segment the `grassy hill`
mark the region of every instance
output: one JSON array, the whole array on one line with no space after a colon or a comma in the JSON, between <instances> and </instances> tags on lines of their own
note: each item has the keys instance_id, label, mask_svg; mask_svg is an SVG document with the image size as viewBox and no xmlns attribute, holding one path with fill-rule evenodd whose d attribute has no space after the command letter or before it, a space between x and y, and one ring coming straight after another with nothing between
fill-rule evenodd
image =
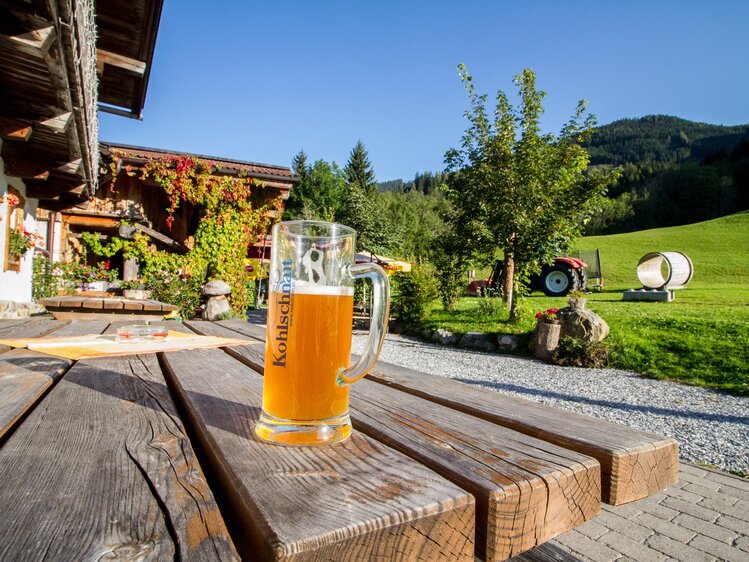
<instances>
[{"instance_id":1,"label":"grassy hill","mask_svg":"<svg viewBox=\"0 0 749 562\"><path fill-rule=\"evenodd\" d=\"M678 251L687 255L694 264L695 274L689 286L693 288L703 288L732 287L749 288L749 211L725 217L684 226L655 229L614 235L585 237L578 245L583 249L599 248L606 289L618 289L639 288L636 270L640 258L650 251Z\"/></svg>"}]
</instances>

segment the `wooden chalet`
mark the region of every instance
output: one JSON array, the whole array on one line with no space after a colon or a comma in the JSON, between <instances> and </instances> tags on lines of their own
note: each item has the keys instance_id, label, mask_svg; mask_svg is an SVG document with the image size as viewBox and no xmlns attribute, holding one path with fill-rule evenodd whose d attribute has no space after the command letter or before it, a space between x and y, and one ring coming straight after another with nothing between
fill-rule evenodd
<instances>
[{"instance_id":1,"label":"wooden chalet","mask_svg":"<svg viewBox=\"0 0 749 562\"><path fill-rule=\"evenodd\" d=\"M31 301L31 251L15 261L8 254L10 229L21 226L46 236L46 252L52 254L54 221L47 221L49 214L87 205L99 185L98 109L140 119L143 108L163 0L110 0L95 2L91 0L0 0L0 174L0 259L0 300ZM18 198L20 204L12 206L4 200L8 193Z\"/></svg>"},{"instance_id":2,"label":"wooden chalet","mask_svg":"<svg viewBox=\"0 0 749 562\"><path fill-rule=\"evenodd\" d=\"M177 209L171 227L166 223L168 200L162 188L152 180L142 180L141 169L146 162L162 159L178 159L184 157L194 157L213 167L218 175L243 175L257 180L266 189L272 190L286 199L298 179L288 167L254 163L217 157L110 143L101 143L100 150L103 174L97 189L86 203L58 211L55 216L58 225L54 247L59 249L59 261L67 261L79 243L80 233L84 231L97 232L103 240L118 233L122 221L137 225L136 229L147 234L157 246L179 252L184 251L191 246L191 238L198 226L199 214L194 206L188 204L182 205ZM114 191L111 187L110 164L114 162L117 175ZM249 257L259 257L263 241L254 248L249 248ZM112 265L124 271L124 265L115 260Z\"/></svg>"}]
</instances>

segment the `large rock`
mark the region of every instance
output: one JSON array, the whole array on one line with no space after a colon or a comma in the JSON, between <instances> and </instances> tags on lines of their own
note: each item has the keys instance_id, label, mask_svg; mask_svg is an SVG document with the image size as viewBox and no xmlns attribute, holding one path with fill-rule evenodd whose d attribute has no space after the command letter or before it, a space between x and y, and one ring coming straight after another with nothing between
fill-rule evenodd
<instances>
[{"instance_id":1,"label":"large rock","mask_svg":"<svg viewBox=\"0 0 749 562\"><path fill-rule=\"evenodd\" d=\"M214 296L209 299L202 314L202 318L205 320L214 321L218 319L221 314L228 312L231 310L228 300L225 296Z\"/></svg>"},{"instance_id":2,"label":"large rock","mask_svg":"<svg viewBox=\"0 0 749 562\"><path fill-rule=\"evenodd\" d=\"M35 315L44 314L47 312L45 307L35 302L0 301L0 319L19 319L28 318Z\"/></svg>"},{"instance_id":3,"label":"large rock","mask_svg":"<svg viewBox=\"0 0 749 562\"><path fill-rule=\"evenodd\" d=\"M561 326L560 333L560 338L565 337L573 337L589 343L601 341L608 336L610 329L608 324L598 315L589 309L568 307L559 311L557 315Z\"/></svg>"},{"instance_id":4,"label":"large rock","mask_svg":"<svg viewBox=\"0 0 749 562\"><path fill-rule=\"evenodd\" d=\"M496 348L493 335L479 332L467 332L460 340L459 345L462 347L485 351L494 351Z\"/></svg>"},{"instance_id":5,"label":"large rock","mask_svg":"<svg viewBox=\"0 0 749 562\"><path fill-rule=\"evenodd\" d=\"M497 347L499 351L504 352L513 352L519 349L527 340L521 336L509 334L499 335L498 338Z\"/></svg>"},{"instance_id":6,"label":"large rock","mask_svg":"<svg viewBox=\"0 0 749 562\"><path fill-rule=\"evenodd\" d=\"M456 334L442 328L436 330L432 336L432 340L442 345L454 345L458 343L460 339L460 335Z\"/></svg>"},{"instance_id":7,"label":"large rock","mask_svg":"<svg viewBox=\"0 0 749 562\"><path fill-rule=\"evenodd\" d=\"M205 284L203 288L203 294L209 296L218 296L227 295L231 293L231 288L226 282L219 280L212 280Z\"/></svg>"}]
</instances>

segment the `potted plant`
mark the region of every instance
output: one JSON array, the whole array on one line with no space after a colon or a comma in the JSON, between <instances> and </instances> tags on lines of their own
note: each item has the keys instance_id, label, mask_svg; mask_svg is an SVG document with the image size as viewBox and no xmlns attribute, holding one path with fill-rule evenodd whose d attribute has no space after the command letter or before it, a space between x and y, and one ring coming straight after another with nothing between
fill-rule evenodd
<instances>
[{"instance_id":1,"label":"potted plant","mask_svg":"<svg viewBox=\"0 0 749 562\"><path fill-rule=\"evenodd\" d=\"M150 299L151 295L151 291L147 287L142 279L133 279L120 282L119 286L122 291L122 296L131 299Z\"/></svg>"},{"instance_id":2,"label":"potted plant","mask_svg":"<svg viewBox=\"0 0 749 562\"><path fill-rule=\"evenodd\" d=\"M29 232L22 224L11 230L8 241L8 254L10 261L16 262L21 260L22 257L42 239L42 236L36 233Z\"/></svg>"},{"instance_id":3,"label":"potted plant","mask_svg":"<svg viewBox=\"0 0 749 562\"><path fill-rule=\"evenodd\" d=\"M538 321L533 337L534 339L534 355L538 358L547 361L551 360L554 351L558 346L561 327L557 315L560 309L556 308L552 308L536 313Z\"/></svg>"},{"instance_id":4,"label":"potted plant","mask_svg":"<svg viewBox=\"0 0 749 562\"><path fill-rule=\"evenodd\" d=\"M573 290L568 293L568 303L571 308L581 309L585 307L587 301L586 294L582 291L577 290Z\"/></svg>"}]
</instances>

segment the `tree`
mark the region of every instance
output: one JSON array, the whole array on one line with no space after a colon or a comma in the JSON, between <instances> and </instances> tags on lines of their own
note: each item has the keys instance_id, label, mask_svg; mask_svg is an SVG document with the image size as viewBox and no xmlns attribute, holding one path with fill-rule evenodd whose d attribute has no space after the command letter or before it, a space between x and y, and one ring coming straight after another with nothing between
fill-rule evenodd
<instances>
[{"instance_id":1,"label":"tree","mask_svg":"<svg viewBox=\"0 0 749 562\"><path fill-rule=\"evenodd\" d=\"M376 192L375 176L371 163L368 158L368 154L361 140L360 139L351 151L348 162L344 168L347 178L348 185L357 184L368 196L374 196Z\"/></svg>"},{"instance_id":2,"label":"tree","mask_svg":"<svg viewBox=\"0 0 749 562\"><path fill-rule=\"evenodd\" d=\"M323 160L317 160L307 172L298 185L293 188L285 205L284 220L302 219L332 221L336 218L346 186L344 173L335 163L331 164Z\"/></svg>"},{"instance_id":3,"label":"tree","mask_svg":"<svg viewBox=\"0 0 749 562\"><path fill-rule=\"evenodd\" d=\"M300 178L301 181L303 181L307 175L309 168L307 162L307 156L304 150L300 150L295 156L292 161L292 169L295 175Z\"/></svg>"},{"instance_id":4,"label":"tree","mask_svg":"<svg viewBox=\"0 0 749 562\"><path fill-rule=\"evenodd\" d=\"M581 145L592 134L595 123L594 115L586 115L586 101L579 102L575 113L557 136L540 132L540 119L545 92L536 90L534 72L528 68L514 78L520 94L519 108L513 108L504 92L498 91L493 119L488 116L485 108L486 96L476 94L471 77L463 64L458 70L470 100L470 109L465 112L469 125L462 138L460 148L450 150L444 155L448 170L460 172L451 177L446 193L458 211L452 223L472 238L472 247L485 256L501 249L504 255L503 297L510 306L512 318L517 318L516 292L533 272L538 272L542 263L549 263L554 256L567 250L599 203L608 183L616 177L618 171L585 175L589 160L587 152Z\"/></svg>"}]
</instances>

